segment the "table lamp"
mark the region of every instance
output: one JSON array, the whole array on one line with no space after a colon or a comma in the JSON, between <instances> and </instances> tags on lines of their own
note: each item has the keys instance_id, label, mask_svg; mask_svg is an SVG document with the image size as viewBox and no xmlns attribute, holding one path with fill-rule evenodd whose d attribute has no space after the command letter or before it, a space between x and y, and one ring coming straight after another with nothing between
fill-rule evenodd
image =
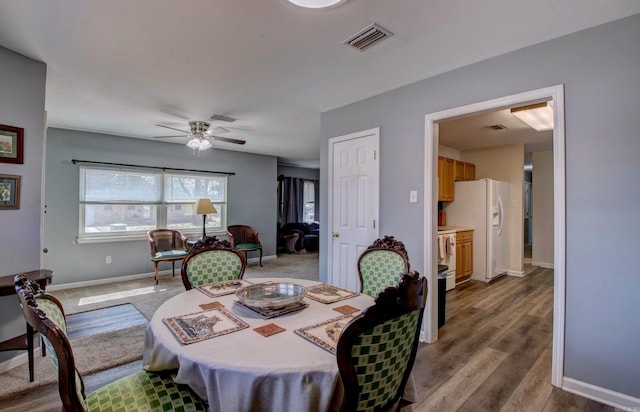
<instances>
[{"instance_id":1,"label":"table lamp","mask_svg":"<svg viewBox=\"0 0 640 412\"><path fill-rule=\"evenodd\" d=\"M214 214L218 212L212 203L208 198L201 198L203 199L198 199L195 205L195 213L203 215L203 231L202 240L206 239L206 218L207 214Z\"/></svg>"}]
</instances>

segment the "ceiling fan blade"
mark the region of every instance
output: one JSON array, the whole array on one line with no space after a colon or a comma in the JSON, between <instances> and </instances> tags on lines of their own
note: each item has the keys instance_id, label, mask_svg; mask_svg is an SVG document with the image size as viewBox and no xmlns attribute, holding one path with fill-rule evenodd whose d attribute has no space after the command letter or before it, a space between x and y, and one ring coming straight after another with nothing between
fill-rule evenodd
<instances>
[{"instance_id":1,"label":"ceiling fan blade","mask_svg":"<svg viewBox=\"0 0 640 412\"><path fill-rule=\"evenodd\" d=\"M206 132L206 134L210 135L217 134L222 134L230 132L228 131L230 130L223 127L212 127L214 128L209 128Z\"/></svg>"},{"instance_id":2,"label":"ceiling fan blade","mask_svg":"<svg viewBox=\"0 0 640 412\"><path fill-rule=\"evenodd\" d=\"M156 126L165 128L181 132L186 134L190 134L190 131L187 131L171 127L163 125L157 124Z\"/></svg>"},{"instance_id":3,"label":"ceiling fan blade","mask_svg":"<svg viewBox=\"0 0 640 412\"><path fill-rule=\"evenodd\" d=\"M185 137L188 135L172 135L170 136L151 136L154 138L172 138L181 137Z\"/></svg>"},{"instance_id":4,"label":"ceiling fan blade","mask_svg":"<svg viewBox=\"0 0 640 412\"><path fill-rule=\"evenodd\" d=\"M236 144L243 145L247 142L245 140L229 138L225 137L217 136L209 136L212 138L217 141L219 141Z\"/></svg>"}]
</instances>

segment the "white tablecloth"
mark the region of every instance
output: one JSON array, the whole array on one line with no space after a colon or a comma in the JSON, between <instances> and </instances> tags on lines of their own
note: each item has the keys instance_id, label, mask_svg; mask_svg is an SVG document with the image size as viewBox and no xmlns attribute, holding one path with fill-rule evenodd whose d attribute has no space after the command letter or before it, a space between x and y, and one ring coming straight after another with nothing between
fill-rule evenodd
<instances>
[{"instance_id":1,"label":"white tablecloth","mask_svg":"<svg viewBox=\"0 0 640 412\"><path fill-rule=\"evenodd\" d=\"M362 309L374 304L372 297L363 295L326 305L305 297L309 307L301 311L270 319L264 319L250 310L235 303L236 298L234 294L213 298L208 297L197 289L191 289L169 300L158 308L149 325L145 337L143 363L145 369L152 371L177 369L176 382L189 385L198 395L207 400L212 411L325 411L337 409L342 396L342 386L339 382L337 363L335 355L295 334L295 329L316 324L342 315L331 308L347 305ZM162 319L202 311L198 305L212 302L218 301L234 314L250 325L241 331L182 346ZM287 330L265 338L252 329L269 323L273 323ZM267 281L296 283L308 287L319 283L301 279L265 278L247 280L253 283Z\"/></svg>"}]
</instances>

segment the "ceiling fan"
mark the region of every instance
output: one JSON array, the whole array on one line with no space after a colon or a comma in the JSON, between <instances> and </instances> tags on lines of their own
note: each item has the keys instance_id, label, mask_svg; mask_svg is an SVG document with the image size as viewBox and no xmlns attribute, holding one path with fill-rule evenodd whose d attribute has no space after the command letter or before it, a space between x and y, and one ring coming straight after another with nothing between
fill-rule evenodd
<instances>
[{"instance_id":1,"label":"ceiling fan","mask_svg":"<svg viewBox=\"0 0 640 412\"><path fill-rule=\"evenodd\" d=\"M221 134L229 132L229 130L223 127L211 127L210 123L203 121L190 121L189 123L190 131L183 130L168 126L159 124L155 125L157 126L177 131L183 133L182 135L162 136L154 136L154 138L190 137L190 139L186 144L187 146L195 151L201 151L206 150L212 147L212 140L235 144L243 145L247 142L241 139L237 139L219 136L215 134ZM235 119L227 118L233 120L225 120L228 121L235 121Z\"/></svg>"}]
</instances>

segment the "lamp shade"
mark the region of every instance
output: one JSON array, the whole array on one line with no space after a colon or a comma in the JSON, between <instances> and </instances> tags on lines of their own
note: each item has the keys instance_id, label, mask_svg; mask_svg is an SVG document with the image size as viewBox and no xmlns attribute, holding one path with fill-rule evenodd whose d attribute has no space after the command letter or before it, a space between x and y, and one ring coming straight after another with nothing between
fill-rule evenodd
<instances>
[{"instance_id":1,"label":"lamp shade","mask_svg":"<svg viewBox=\"0 0 640 412\"><path fill-rule=\"evenodd\" d=\"M195 205L195 213L201 215L213 214L217 213L217 211L214 206L210 200L211 199L203 198L202 199L198 199Z\"/></svg>"}]
</instances>

